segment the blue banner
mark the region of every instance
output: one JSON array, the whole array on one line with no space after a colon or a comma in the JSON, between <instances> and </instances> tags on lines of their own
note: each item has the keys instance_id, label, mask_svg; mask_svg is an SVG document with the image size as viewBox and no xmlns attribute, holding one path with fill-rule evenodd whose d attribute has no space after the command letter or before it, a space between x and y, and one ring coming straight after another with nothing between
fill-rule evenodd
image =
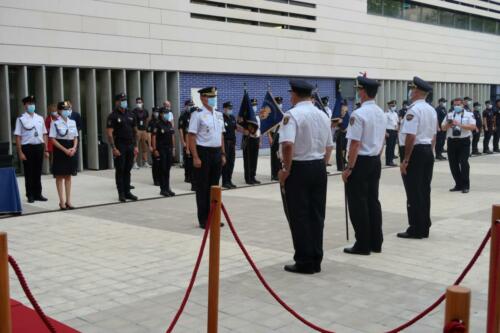
<instances>
[{"instance_id":1,"label":"blue banner","mask_svg":"<svg viewBox=\"0 0 500 333\"><path fill-rule=\"evenodd\" d=\"M260 119L260 128L262 135L273 128L280 123L283 118L283 114L271 93L268 91L266 94L261 107L259 115Z\"/></svg>"},{"instance_id":2,"label":"blue banner","mask_svg":"<svg viewBox=\"0 0 500 333\"><path fill-rule=\"evenodd\" d=\"M237 121L239 125L253 133L255 133L259 127L256 115L253 109L250 98L247 91L245 90L238 115Z\"/></svg>"}]
</instances>

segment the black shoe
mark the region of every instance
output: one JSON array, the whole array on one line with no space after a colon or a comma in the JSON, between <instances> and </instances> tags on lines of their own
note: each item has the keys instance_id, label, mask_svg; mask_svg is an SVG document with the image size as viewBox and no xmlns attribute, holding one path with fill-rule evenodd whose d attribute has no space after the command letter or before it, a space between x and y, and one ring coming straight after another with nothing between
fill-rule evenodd
<instances>
[{"instance_id":1,"label":"black shoe","mask_svg":"<svg viewBox=\"0 0 500 333\"><path fill-rule=\"evenodd\" d=\"M231 182L229 183L230 187L234 189L234 188L238 188L237 187L234 183Z\"/></svg>"},{"instance_id":2,"label":"black shoe","mask_svg":"<svg viewBox=\"0 0 500 333\"><path fill-rule=\"evenodd\" d=\"M271 181L279 181L279 178L277 177L271 177Z\"/></svg>"},{"instance_id":3,"label":"black shoe","mask_svg":"<svg viewBox=\"0 0 500 333\"><path fill-rule=\"evenodd\" d=\"M206 226L203 224L204 225L200 224L199 227L199 228L204 229L205 229ZM221 222L220 225L220 227L224 227L224 223Z\"/></svg>"},{"instance_id":4,"label":"black shoe","mask_svg":"<svg viewBox=\"0 0 500 333\"><path fill-rule=\"evenodd\" d=\"M493 152L496 153L500 153L500 149L494 149Z\"/></svg>"},{"instance_id":5,"label":"black shoe","mask_svg":"<svg viewBox=\"0 0 500 333\"><path fill-rule=\"evenodd\" d=\"M362 250L359 249L354 246L349 248L344 248L343 252L349 254L366 255L370 255L370 251Z\"/></svg>"},{"instance_id":6,"label":"black shoe","mask_svg":"<svg viewBox=\"0 0 500 333\"><path fill-rule=\"evenodd\" d=\"M130 185L129 188L129 190L135 189L135 186Z\"/></svg>"},{"instance_id":7,"label":"black shoe","mask_svg":"<svg viewBox=\"0 0 500 333\"><path fill-rule=\"evenodd\" d=\"M261 182L255 179L252 180L253 184L261 184Z\"/></svg>"},{"instance_id":8,"label":"black shoe","mask_svg":"<svg viewBox=\"0 0 500 333\"><path fill-rule=\"evenodd\" d=\"M126 198L124 194L119 194L119 201L122 202L126 202Z\"/></svg>"},{"instance_id":9,"label":"black shoe","mask_svg":"<svg viewBox=\"0 0 500 333\"><path fill-rule=\"evenodd\" d=\"M166 191L161 191L160 194L161 195L165 197L170 197L170 194Z\"/></svg>"},{"instance_id":10,"label":"black shoe","mask_svg":"<svg viewBox=\"0 0 500 333\"><path fill-rule=\"evenodd\" d=\"M416 235L409 233L406 230L405 232L397 233L397 237L399 238L410 239L421 239L424 237Z\"/></svg>"},{"instance_id":11,"label":"black shoe","mask_svg":"<svg viewBox=\"0 0 500 333\"><path fill-rule=\"evenodd\" d=\"M446 157L442 156L443 155L440 155L436 156L436 159L439 160L446 160Z\"/></svg>"},{"instance_id":12,"label":"black shoe","mask_svg":"<svg viewBox=\"0 0 500 333\"><path fill-rule=\"evenodd\" d=\"M167 189L167 193L172 197L176 195L175 192L174 192L169 189L168 191Z\"/></svg>"},{"instance_id":13,"label":"black shoe","mask_svg":"<svg viewBox=\"0 0 500 333\"><path fill-rule=\"evenodd\" d=\"M232 186L228 183L224 183L223 182L222 187L228 189L232 189Z\"/></svg>"},{"instance_id":14,"label":"black shoe","mask_svg":"<svg viewBox=\"0 0 500 333\"><path fill-rule=\"evenodd\" d=\"M30 203L34 203L35 199L32 197L27 197L27 202Z\"/></svg>"},{"instance_id":15,"label":"black shoe","mask_svg":"<svg viewBox=\"0 0 500 333\"><path fill-rule=\"evenodd\" d=\"M389 163L385 165L391 167L395 167L398 166L394 163Z\"/></svg>"},{"instance_id":16,"label":"black shoe","mask_svg":"<svg viewBox=\"0 0 500 333\"><path fill-rule=\"evenodd\" d=\"M314 267L314 272L316 273L320 273L321 271L321 264L315 264Z\"/></svg>"},{"instance_id":17,"label":"black shoe","mask_svg":"<svg viewBox=\"0 0 500 333\"><path fill-rule=\"evenodd\" d=\"M42 195L40 195L34 198L35 201L42 201L44 202L49 200Z\"/></svg>"},{"instance_id":18,"label":"black shoe","mask_svg":"<svg viewBox=\"0 0 500 333\"><path fill-rule=\"evenodd\" d=\"M133 201L137 201L138 199L138 197L129 192L130 193L126 193L125 196L125 198Z\"/></svg>"},{"instance_id":19,"label":"black shoe","mask_svg":"<svg viewBox=\"0 0 500 333\"><path fill-rule=\"evenodd\" d=\"M284 270L288 272L300 274L313 274L317 271L313 268L311 267L303 267L296 265L298 264L294 264L292 265L286 265L284 266Z\"/></svg>"},{"instance_id":20,"label":"black shoe","mask_svg":"<svg viewBox=\"0 0 500 333\"><path fill-rule=\"evenodd\" d=\"M461 191L463 190L459 187L455 186L455 187L450 189L449 191L452 192L456 192Z\"/></svg>"},{"instance_id":21,"label":"black shoe","mask_svg":"<svg viewBox=\"0 0 500 333\"><path fill-rule=\"evenodd\" d=\"M381 247L372 247L371 250L371 252L377 253L381 253L382 251Z\"/></svg>"},{"instance_id":22,"label":"black shoe","mask_svg":"<svg viewBox=\"0 0 500 333\"><path fill-rule=\"evenodd\" d=\"M466 188L462 190L462 193L467 194L465 193L469 193L469 189L467 188Z\"/></svg>"},{"instance_id":23,"label":"black shoe","mask_svg":"<svg viewBox=\"0 0 500 333\"><path fill-rule=\"evenodd\" d=\"M485 151L484 150L483 154L493 154L493 152L489 150Z\"/></svg>"},{"instance_id":24,"label":"black shoe","mask_svg":"<svg viewBox=\"0 0 500 333\"><path fill-rule=\"evenodd\" d=\"M248 185L254 185L253 181L246 181L245 183Z\"/></svg>"}]
</instances>

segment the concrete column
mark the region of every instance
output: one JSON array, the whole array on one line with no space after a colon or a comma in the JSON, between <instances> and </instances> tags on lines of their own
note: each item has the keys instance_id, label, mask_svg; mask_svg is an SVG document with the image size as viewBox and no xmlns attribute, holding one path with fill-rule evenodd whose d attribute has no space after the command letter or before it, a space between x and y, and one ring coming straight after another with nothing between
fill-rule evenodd
<instances>
[{"instance_id":1,"label":"concrete column","mask_svg":"<svg viewBox=\"0 0 500 333\"><path fill-rule=\"evenodd\" d=\"M121 93L127 93L126 76L126 71L124 70L113 70L112 73L112 91L113 97L118 94Z\"/></svg>"},{"instance_id":2,"label":"concrete column","mask_svg":"<svg viewBox=\"0 0 500 333\"><path fill-rule=\"evenodd\" d=\"M176 125L180 115L180 85L179 87L180 81L180 72L172 72L168 74L167 78L168 86L168 90L167 99L171 102L171 106L174 117ZM175 157L178 162L180 157L181 147L179 136L179 131L175 131L176 145L176 155Z\"/></svg>"},{"instance_id":3,"label":"concrete column","mask_svg":"<svg viewBox=\"0 0 500 333\"><path fill-rule=\"evenodd\" d=\"M63 70L61 66L57 68L51 69L50 72L49 80L51 80L51 85L52 91L48 91L51 103L57 103L63 100L64 100Z\"/></svg>"},{"instance_id":4,"label":"concrete column","mask_svg":"<svg viewBox=\"0 0 500 333\"><path fill-rule=\"evenodd\" d=\"M84 94L86 110L86 120L85 118L86 126L87 165L88 168L94 170L98 170L98 131L97 110L96 87L96 69L90 69L85 71L85 89Z\"/></svg>"},{"instance_id":5,"label":"concrete column","mask_svg":"<svg viewBox=\"0 0 500 333\"><path fill-rule=\"evenodd\" d=\"M48 112L47 109L48 104L47 101L46 75L46 66L40 66L35 69L34 78L35 82L34 83L35 90L34 92L36 99L36 106L37 112L45 118ZM43 174L50 174L50 165L48 159L44 159L42 169Z\"/></svg>"},{"instance_id":6,"label":"concrete column","mask_svg":"<svg viewBox=\"0 0 500 333\"><path fill-rule=\"evenodd\" d=\"M156 105L161 106L164 100L167 99L167 73L163 71L159 71L154 73L155 85L155 101Z\"/></svg>"},{"instance_id":7,"label":"concrete column","mask_svg":"<svg viewBox=\"0 0 500 333\"><path fill-rule=\"evenodd\" d=\"M65 69L69 72L69 87L65 87L67 92L67 96L72 104L72 108L73 112L77 112L82 114L81 104L80 81L80 72L79 68L73 68L69 69ZM78 152L78 170L81 171L83 170L83 139L82 130L79 133L79 138L80 142ZM82 117L82 123L86 119Z\"/></svg>"},{"instance_id":8,"label":"concrete column","mask_svg":"<svg viewBox=\"0 0 500 333\"><path fill-rule=\"evenodd\" d=\"M152 108L155 104L154 95L155 95L154 90L154 75L152 71L143 71L145 72L141 72L141 91L142 97L144 101L144 107L149 113L151 116L151 112Z\"/></svg>"},{"instance_id":9,"label":"concrete column","mask_svg":"<svg viewBox=\"0 0 500 333\"><path fill-rule=\"evenodd\" d=\"M10 107L10 98L9 100L10 93L9 84L8 69L8 65L1 65L0 68L0 142L9 144L9 155L13 154L12 153L12 135Z\"/></svg>"},{"instance_id":10,"label":"concrete column","mask_svg":"<svg viewBox=\"0 0 500 333\"><path fill-rule=\"evenodd\" d=\"M21 66L20 68L19 66L19 71L17 72L16 83L16 90L17 94L15 95L16 105L16 110L19 110L18 111L17 115L21 115L24 111L22 100L25 97L29 94L28 90L27 73L27 67L25 66Z\"/></svg>"},{"instance_id":11,"label":"concrete column","mask_svg":"<svg viewBox=\"0 0 500 333\"><path fill-rule=\"evenodd\" d=\"M127 75L127 93L129 109L131 110L135 108L135 99L140 96L141 96L141 84L140 71L136 70L126 71Z\"/></svg>"},{"instance_id":12,"label":"concrete column","mask_svg":"<svg viewBox=\"0 0 500 333\"><path fill-rule=\"evenodd\" d=\"M108 115L112 112L113 108L112 83L111 76L111 70L106 69L99 71L98 77L100 89L98 98L99 98L100 111L101 127L99 130L101 131L102 139L108 145L107 133L106 135L107 119ZM112 154L111 147L108 146L108 164L109 168L113 168L113 158Z\"/></svg>"}]
</instances>

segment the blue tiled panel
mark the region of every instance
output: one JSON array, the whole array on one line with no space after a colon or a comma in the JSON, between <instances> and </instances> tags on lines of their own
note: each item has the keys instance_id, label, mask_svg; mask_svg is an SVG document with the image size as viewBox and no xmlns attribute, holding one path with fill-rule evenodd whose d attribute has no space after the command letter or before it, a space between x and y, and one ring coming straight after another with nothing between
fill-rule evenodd
<instances>
[{"instance_id":1,"label":"blue tiled panel","mask_svg":"<svg viewBox=\"0 0 500 333\"><path fill-rule=\"evenodd\" d=\"M280 96L284 98L284 109L286 110L291 107L288 90L289 86L288 82L290 77L263 76L249 75L217 74L195 73L180 73L180 99L182 103L191 97L191 88L200 88L208 86L216 86L218 90L218 109L222 111L222 104L227 101L231 101L234 106L234 114L237 115L240 106L245 84L251 98L257 98L259 102L259 108L269 86L274 97ZM335 95L335 79L323 78L304 78L311 83L317 86L321 97L329 96L332 101ZM261 148L268 148L269 146L266 135ZM238 150L241 140L239 134L238 139Z\"/></svg>"}]
</instances>

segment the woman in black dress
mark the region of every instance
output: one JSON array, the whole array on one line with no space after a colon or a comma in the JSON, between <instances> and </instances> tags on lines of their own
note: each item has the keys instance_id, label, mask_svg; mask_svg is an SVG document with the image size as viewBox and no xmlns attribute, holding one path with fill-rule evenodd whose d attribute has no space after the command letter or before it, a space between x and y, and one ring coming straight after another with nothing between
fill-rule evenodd
<instances>
[{"instance_id":1,"label":"woman in black dress","mask_svg":"<svg viewBox=\"0 0 500 333\"><path fill-rule=\"evenodd\" d=\"M59 199L59 206L61 210L74 209L71 203L71 177L76 171L76 164L74 160L77 158L78 140L78 132L76 122L69 118L71 105L66 101L58 103L57 108L61 117L52 122L49 134L49 137L53 144L53 158L52 173L56 179L56 183Z\"/></svg>"}]
</instances>

